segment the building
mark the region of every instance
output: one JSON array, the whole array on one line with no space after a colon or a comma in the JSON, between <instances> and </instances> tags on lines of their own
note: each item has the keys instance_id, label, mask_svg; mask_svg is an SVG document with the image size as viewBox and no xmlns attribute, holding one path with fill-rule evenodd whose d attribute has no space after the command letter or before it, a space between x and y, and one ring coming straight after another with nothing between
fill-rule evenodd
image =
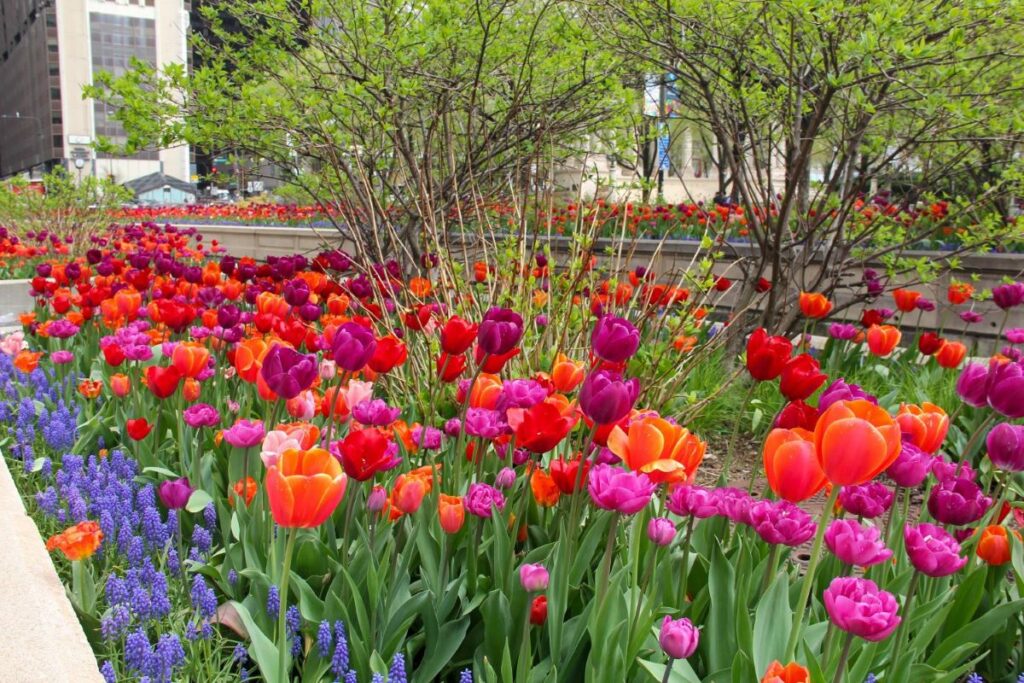
<instances>
[{"instance_id":1,"label":"building","mask_svg":"<svg viewBox=\"0 0 1024 683\"><path fill-rule=\"evenodd\" d=\"M0 54L0 178L22 173L35 177L62 165L73 175L91 174L121 183L157 172L186 182L192 175L190 151L187 146L144 152L128 157L100 154L92 146L99 137L118 143L124 141L124 132L107 105L82 97L83 88L102 70L118 75L127 70L133 58L159 65L188 62L189 1L185 0L0 0L0 30L3 42Z\"/></svg>"},{"instance_id":2,"label":"building","mask_svg":"<svg viewBox=\"0 0 1024 683\"><path fill-rule=\"evenodd\" d=\"M122 185L132 192L136 203L143 205L158 205L163 206L181 204L190 204L196 201L198 191L195 185L161 173L156 172L126 182Z\"/></svg>"}]
</instances>

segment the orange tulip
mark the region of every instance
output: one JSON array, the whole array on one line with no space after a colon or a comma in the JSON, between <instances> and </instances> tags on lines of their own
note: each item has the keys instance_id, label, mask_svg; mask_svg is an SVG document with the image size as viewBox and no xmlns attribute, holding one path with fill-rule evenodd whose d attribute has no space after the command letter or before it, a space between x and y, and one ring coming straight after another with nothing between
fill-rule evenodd
<instances>
[{"instance_id":1,"label":"orange tulip","mask_svg":"<svg viewBox=\"0 0 1024 683\"><path fill-rule=\"evenodd\" d=\"M442 528L447 534L454 534L458 532L464 524L465 518L465 508L461 497L444 494L439 495L439 521Z\"/></svg>"},{"instance_id":2,"label":"orange tulip","mask_svg":"<svg viewBox=\"0 0 1024 683\"><path fill-rule=\"evenodd\" d=\"M435 469L430 466L424 466L401 475L396 479L391 496L391 505L402 514L413 514L418 510L424 497L432 490Z\"/></svg>"},{"instance_id":3,"label":"orange tulip","mask_svg":"<svg viewBox=\"0 0 1024 683\"><path fill-rule=\"evenodd\" d=\"M815 453L814 436L812 432L800 428L788 429L777 428L772 430L766 438L763 449L763 460L766 477L770 487L777 496L793 503L798 503L811 497L821 490L827 480Z\"/></svg>"},{"instance_id":4,"label":"orange tulip","mask_svg":"<svg viewBox=\"0 0 1024 683\"><path fill-rule=\"evenodd\" d=\"M292 449L285 451L275 465L268 469L265 485L272 514L277 525L288 528L313 528L323 523L337 507L345 493L347 478L338 460L324 449L315 448L303 451Z\"/></svg>"},{"instance_id":5,"label":"orange tulip","mask_svg":"<svg viewBox=\"0 0 1024 683\"><path fill-rule=\"evenodd\" d=\"M428 298L432 290L431 282L428 279L420 277L414 277L410 279L408 284L409 290L415 297L422 299Z\"/></svg>"},{"instance_id":6,"label":"orange tulip","mask_svg":"<svg viewBox=\"0 0 1024 683\"><path fill-rule=\"evenodd\" d=\"M117 397L122 398L127 395L130 391L131 386L129 377L121 372L110 376L110 385L112 393Z\"/></svg>"},{"instance_id":7,"label":"orange tulip","mask_svg":"<svg viewBox=\"0 0 1024 683\"><path fill-rule=\"evenodd\" d=\"M247 477L244 481L240 479L232 485L232 490L234 495L228 497L228 505L234 507L236 497L242 499L247 507L254 498L258 489L257 481L252 477Z\"/></svg>"},{"instance_id":8,"label":"orange tulip","mask_svg":"<svg viewBox=\"0 0 1024 683\"><path fill-rule=\"evenodd\" d=\"M85 399L94 399L98 397L102 391L103 385L102 381L85 378L78 383L77 390Z\"/></svg>"},{"instance_id":9,"label":"orange tulip","mask_svg":"<svg viewBox=\"0 0 1024 683\"><path fill-rule=\"evenodd\" d=\"M868 347L871 353L877 356L882 357L889 355L895 349L901 338L901 334L898 328L890 325L872 325L867 332L867 341Z\"/></svg>"},{"instance_id":10,"label":"orange tulip","mask_svg":"<svg viewBox=\"0 0 1024 683\"><path fill-rule=\"evenodd\" d=\"M25 374L30 374L37 368L42 354L41 352L31 352L26 350L22 350L15 355L13 362L14 367Z\"/></svg>"},{"instance_id":11,"label":"orange tulip","mask_svg":"<svg viewBox=\"0 0 1024 683\"><path fill-rule=\"evenodd\" d=\"M78 561L92 556L101 545L103 538L103 533L97 522L88 520L79 523L58 534L51 536L46 543L46 549L51 552L56 549L60 549L69 560Z\"/></svg>"},{"instance_id":12,"label":"orange tulip","mask_svg":"<svg viewBox=\"0 0 1024 683\"><path fill-rule=\"evenodd\" d=\"M827 478L833 485L846 486L866 483L889 467L901 452L901 430L893 418L883 409L865 400L838 401L828 408L819 418L814 431L816 456Z\"/></svg>"},{"instance_id":13,"label":"orange tulip","mask_svg":"<svg viewBox=\"0 0 1024 683\"><path fill-rule=\"evenodd\" d=\"M817 319L826 317L832 309L833 305L822 293L815 293L801 292L799 298L799 304L801 311L805 317Z\"/></svg>"},{"instance_id":14,"label":"orange tulip","mask_svg":"<svg viewBox=\"0 0 1024 683\"><path fill-rule=\"evenodd\" d=\"M613 428L607 439L608 448L622 459L629 469L645 473L655 483L692 481L705 453L706 445L701 439L686 429L658 417L649 417L631 421L627 431L618 425Z\"/></svg>"},{"instance_id":15,"label":"orange tulip","mask_svg":"<svg viewBox=\"0 0 1024 683\"><path fill-rule=\"evenodd\" d=\"M954 341L945 341L934 356L938 364L942 367L950 369L954 369L960 366L967 352L967 348L963 343Z\"/></svg>"},{"instance_id":16,"label":"orange tulip","mask_svg":"<svg viewBox=\"0 0 1024 683\"><path fill-rule=\"evenodd\" d=\"M555 389L561 392L570 392L582 383L585 376L583 364L579 363L568 358L565 354L559 353L552 367L551 374L551 379Z\"/></svg>"},{"instance_id":17,"label":"orange tulip","mask_svg":"<svg viewBox=\"0 0 1024 683\"><path fill-rule=\"evenodd\" d=\"M500 394L503 388L502 382L497 375L486 373L481 373L477 378L472 387L469 394L469 407L493 409L496 405Z\"/></svg>"},{"instance_id":18,"label":"orange tulip","mask_svg":"<svg viewBox=\"0 0 1024 683\"><path fill-rule=\"evenodd\" d=\"M201 391L201 386L198 380L194 378L186 378L182 385L182 395L185 400L190 403L195 401L199 398Z\"/></svg>"},{"instance_id":19,"label":"orange tulip","mask_svg":"<svg viewBox=\"0 0 1024 683\"><path fill-rule=\"evenodd\" d=\"M915 310L917 302L922 296L920 292L902 289L896 289L892 292L895 303L898 309L903 312L910 312Z\"/></svg>"},{"instance_id":20,"label":"orange tulip","mask_svg":"<svg viewBox=\"0 0 1024 683\"><path fill-rule=\"evenodd\" d=\"M944 410L940 407L931 403L925 402L919 406L911 404L901 404L896 420L902 432L908 434L915 446L928 453L935 453L943 443L950 425L949 418Z\"/></svg>"},{"instance_id":21,"label":"orange tulip","mask_svg":"<svg viewBox=\"0 0 1024 683\"><path fill-rule=\"evenodd\" d=\"M268 345L263 339L255 338L240 342L234 350L233 365L240 378L251 383L256 381L264 357L269 349Z\"/></svg>"},{"instance_id":22,"label":"orange tulip","mask_svg":"<svg viewBox=\"0 0 1024 683\"><path fill-rule=\"evenodd\" d=\"M783 667L780 662L776 660L771 663L760 683L810 683L810 674L808 669L800 665L795 662L791 662Z\"/></svg>"},{"instance_id":23,"label":"orange tulip","mask_svg":"<svg viewBox=\"0 0 1024 683\"><path fill-rule=\"evenodd\" d=\"M976 550L977 556L990 565L997 566L1008 563L1011 558L1011 544L1007 528L1000 525L989 525L982 533ZM1020 534L1015 531L1015 535L1020 539Z\"/></svg>"},{"instance_id":24,"label":"orange tulip","mask_svg":"<svg viewBox=\"0 0 1024 683\"><path fill-rule=\"evenodd\" d=\"M183 377L195 378L206 369L210 356L209 350L203 345L197 342L179 342L172 351L171 363Z\"/></svg>"},{"instance_id":25,"label":"orange tulip","mask_svg":"<svg viewBox=\"0 0 1024 683\"><path fill-rule=\"evenodd\" d=\"M540 467L535 467L530 475L530 484L533 495L537 504L543 507L551 507L557 503L561 494L559 489L550 475Z\"/></svg>"}]
</instances>

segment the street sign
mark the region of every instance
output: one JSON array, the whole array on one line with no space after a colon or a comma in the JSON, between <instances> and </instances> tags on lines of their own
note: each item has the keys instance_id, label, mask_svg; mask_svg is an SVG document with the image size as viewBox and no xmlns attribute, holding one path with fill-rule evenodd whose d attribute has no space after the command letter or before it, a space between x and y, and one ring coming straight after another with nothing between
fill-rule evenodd
<instances>
[{"instance_id":1,"label":"street sign","mask_svg":"<svg viewBox=\"0 0 1024 683\"><path fill-rule=\"evenodd\" d=\"M68 135L68 141L69 145L89 145L91 142L91 138L88 136L74 135Z\"/></svg>"},{"instance_id":2,"label":"street sign","mask_svg":"<svg viewBox=\"0 0 1024 683\"><path fill-rule=\"evenodd\" d=\"M660 170L669 171L670 169L669 149L670 145L670 136L666 134L659 137L658 140L658 146L659 166Z\"/></svg>"}]
</instances>

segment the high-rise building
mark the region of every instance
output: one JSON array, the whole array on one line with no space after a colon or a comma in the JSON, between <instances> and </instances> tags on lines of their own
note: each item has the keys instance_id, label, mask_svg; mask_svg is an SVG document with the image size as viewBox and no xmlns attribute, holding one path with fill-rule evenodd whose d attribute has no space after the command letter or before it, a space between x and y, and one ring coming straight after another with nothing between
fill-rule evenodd
<instances>
[{"instance_id":1,"label":"high-rise building","mask_svg":"<svg viewBox=\"0 0 1024 683\"><path fill-rule=\"evenodd\" d=\"M191 176L190 148L184 146L120 156L96 152L92 145L100 138L123 143L125 132L108 105L82 96L83 89L99 72L124 73L134 58L156 65L188 62L189 0L0 0L0 178L26 172L34 176L62 165L73 174L108 177L120 183L155 172L187 181Z\"/></svg>"}]
</instances>

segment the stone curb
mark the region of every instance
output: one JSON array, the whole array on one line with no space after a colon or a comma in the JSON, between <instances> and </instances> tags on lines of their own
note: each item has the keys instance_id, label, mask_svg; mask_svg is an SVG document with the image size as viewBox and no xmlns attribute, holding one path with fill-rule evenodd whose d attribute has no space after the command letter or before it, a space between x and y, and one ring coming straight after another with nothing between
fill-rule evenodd
<instances>
[{"instance_id":1,"label":"stone curb","mask_svg":"<svg viewBox=\"0 0 1024 683\"><path fill-rule=\"evenodd\" d=\"M3 550L0 554L0 634L0 659L3 663L2 680L19 683L103 683L95 658L35 523L27 514L4 457L0 455L0 528L5 529Z\"/></svg>"}]
</instances>

